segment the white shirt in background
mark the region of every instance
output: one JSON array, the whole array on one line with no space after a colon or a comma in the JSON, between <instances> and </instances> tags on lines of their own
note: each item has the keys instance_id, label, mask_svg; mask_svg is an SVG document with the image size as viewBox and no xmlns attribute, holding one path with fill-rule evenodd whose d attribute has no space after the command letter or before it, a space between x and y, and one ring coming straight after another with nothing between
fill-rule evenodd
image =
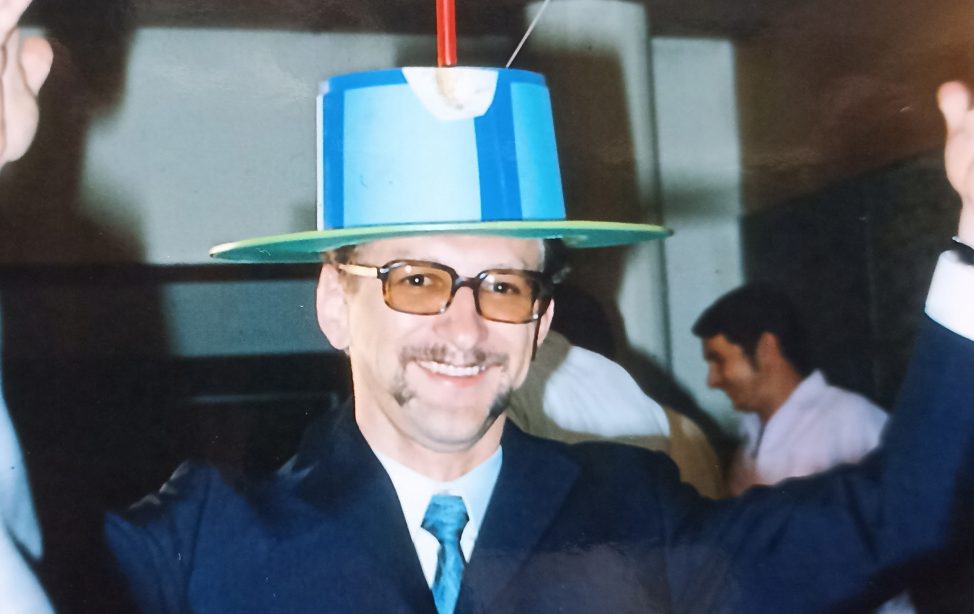
<instances>
[{"instance_id":1,"label":"white shirt in background","mask_svg":"<svg viewBox=\"0 0 974 614\"><path fill-rule=\"evenodd\" d=\"M816 474L842 463L856 462L878 445L888 414L862 395L829 385L822 373L816 370L803 381L763 427L756 414L746 413L741 422L742 443L735 455L729 476L729 490L734 496L756 484L773 484L787 478Z\"/></svg>"}]
</instances>

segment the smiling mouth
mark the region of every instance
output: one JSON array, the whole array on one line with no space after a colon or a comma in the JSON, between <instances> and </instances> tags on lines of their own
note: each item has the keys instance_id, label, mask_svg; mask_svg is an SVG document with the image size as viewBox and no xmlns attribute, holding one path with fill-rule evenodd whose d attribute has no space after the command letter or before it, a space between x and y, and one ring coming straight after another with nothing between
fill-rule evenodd
<instances>
[{"instance_id":1,"label":"smiling mouth","mask_svg":"<svg viewBox=\"0 0 974 614\"><path fill-rule=\"evenodd\" d=\"M435 374L453 377L473 377L483 372L487 369L487 365L479 364L481 365L461 366L435 361L425 360L423 361L417 361L418 366Z\"/></svg>"}]
</instances>

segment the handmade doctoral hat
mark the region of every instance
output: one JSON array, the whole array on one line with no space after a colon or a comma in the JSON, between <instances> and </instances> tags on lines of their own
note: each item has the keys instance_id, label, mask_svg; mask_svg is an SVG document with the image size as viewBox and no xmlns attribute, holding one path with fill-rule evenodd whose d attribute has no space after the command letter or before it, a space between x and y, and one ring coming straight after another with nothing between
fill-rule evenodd
<instances>
[{"instance_id":1,"label":"handmade doctoral hat","mask_svg":"<svg viewBox=\"0 0 974 614\"><path fill-rule=\"evenodd\" d=\"M599 221L574 221L566 219L550 99L543 75L516 69L458 67L417 67L354 73L333 77L321 85L318 101L318 230L249 239L213 247L211 257L246 262L318 262L326 250L388 238L435 234L473 234L523 238L562 239L568 247L581 248L629 244L669 235L666 229L654 225Z\"/></svg>"}]
</instances>

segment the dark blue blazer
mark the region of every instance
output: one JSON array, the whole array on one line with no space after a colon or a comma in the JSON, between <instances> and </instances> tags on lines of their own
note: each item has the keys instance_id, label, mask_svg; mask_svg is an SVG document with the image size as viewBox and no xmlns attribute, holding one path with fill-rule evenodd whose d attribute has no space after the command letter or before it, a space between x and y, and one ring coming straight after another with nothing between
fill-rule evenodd
<instances>
[{"instance_id":1,"label":"dark blue blazer","mask_svg":"<svg viewBox=\"0 0 974 614\"><path fill-rule=\"evenodd\" d=\"M858 611L899 591L915 566L936 557L943 547L961 538L970 516L974 454L974 343L927 321L883 448L859 465L843 467L817 477L754 490L734 500L711 502L680 482L674 465L664 456L621 445L598 443L568 445L530 437L508 423L503 436L504 462L464 579L456 612L733 612L758 613ZM122 515L107 517L106 536L138 604L146 612L417 612L436 613L392 484L356 427L349 407L312 426L297 456L271 480L258 484L229 482L210 467L184 465L161 490Z\"/></svg>"}]
</instances>

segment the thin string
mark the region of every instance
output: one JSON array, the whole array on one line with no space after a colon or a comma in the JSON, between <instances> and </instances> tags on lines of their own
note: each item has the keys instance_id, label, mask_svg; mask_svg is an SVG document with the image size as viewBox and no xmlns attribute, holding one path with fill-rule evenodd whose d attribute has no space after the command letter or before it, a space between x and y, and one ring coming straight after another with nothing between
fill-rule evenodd
<instances>
[{"instance_id":1,"label":"thin string","mask_svg":"<svg viewBox=\"0 0 974 614\"><path fill-rule=\"evenodd\" d=\"M542 5L531 22L526 32L522 38L504 68L509 68L515 59L528 38L539 21L545 10L550 2L550 0L544 0Z\"/></svg>"}]
</instances>

